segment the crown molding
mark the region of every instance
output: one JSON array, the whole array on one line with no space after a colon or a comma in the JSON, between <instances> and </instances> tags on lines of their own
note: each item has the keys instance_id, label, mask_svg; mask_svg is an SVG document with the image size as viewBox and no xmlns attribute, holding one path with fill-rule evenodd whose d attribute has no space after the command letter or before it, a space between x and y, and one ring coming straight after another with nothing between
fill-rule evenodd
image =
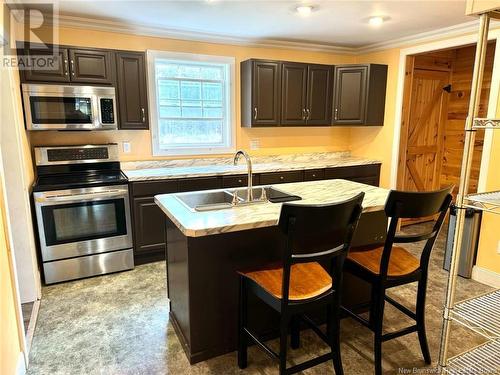
<instances>
[{"instance_id":1,"label":"crown molding","mask_svg":"<svg viewBox=\"0 0 500 375\"><path fill-rule=\"evenodd\" d=\"M186 31L167 28L160 26L98 19L60 14L54 18L54 22L58 22L59 27L75 28L147 36L220 44L226 44L265 48L275 48L322 52L350 55L358 55L423 43L449 38L464 34L476 32L478 28L478 20L472 21L396 39L359 47L353 47L339 46L323 43L288 41L284 40L262 39L262 40L209 33L193 30ZM498 22L493 28L500 27Z\"/></svg>"},{"instance_id":2,"label":"crown molding","mask_svg":"<svg viewBox=\"0 0 500 375\"><path fill-rule=\"evenodd\" d=\"M63 14L56 17L60 27L92 29L95 30L138 35L168 38L173 39L223 44L240 45L252 47L295 49L309 51L319 51L343 54L353 54L355 49L351 47L346 47L320 43L266 39L260 40L256 39L209 33L193 30L180 30L167 28L156 25L144 25L144 24L104 20L66 15Z\"/></svg>"}]
</instances>

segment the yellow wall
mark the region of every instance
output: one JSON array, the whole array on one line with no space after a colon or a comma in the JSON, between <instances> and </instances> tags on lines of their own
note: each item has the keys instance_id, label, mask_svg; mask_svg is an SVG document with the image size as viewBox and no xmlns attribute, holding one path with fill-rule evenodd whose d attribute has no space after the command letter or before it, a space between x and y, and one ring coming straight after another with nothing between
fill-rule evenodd
<instances>
[{"instance_id":1,"label":"yellow wall","mask_svg":"<svg viewBox=\"0 0 500 375\"><path fill-rule=\"evenodd\" d=\"M10 250L6 236L7 234L5 226L5 209L3 192L2 188L3 182L3 175L0 171L0 374L15 374L20 353L21 353L21 346L15 308L17 302L14 293L14 289L11 269L9 260L10 254Z\"/></svg>"},{"instance_id":2,"label":"yellow wall","mask_svg":"<svg viewBox=\"0 0 500 375\"><path fill-rule=\"evenodd\" d=\"M269 48L259 48L176 40L163 38L138 36L116 33L66 28L60 28L59 43L62 44L104 48L144 51L148 49L229 56L235 57L236 63L236 136L237 148L249 149L250 140L259 139L261 150L251 152L255 154L266 154L321 151L341 151L348 150L350 129L346 128L317 127L305 128L283 128L249 129L240 127L240 94L239 63L249 58L260 58L331 64L346 63L354 62L354 56L315 52ZM150 131L108 131L100 133L95 132L89 133L32 132L30 136L32 145L53 144L65 144L132 141L132 153L121 155L122 160L152 159Z\"/></svg>"}]
</instances>

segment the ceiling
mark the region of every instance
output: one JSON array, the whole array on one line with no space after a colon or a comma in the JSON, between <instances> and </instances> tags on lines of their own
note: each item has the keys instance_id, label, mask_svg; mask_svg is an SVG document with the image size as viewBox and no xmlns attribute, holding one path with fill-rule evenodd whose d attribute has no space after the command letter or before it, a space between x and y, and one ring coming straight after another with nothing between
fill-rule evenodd
<instances>
[{"instance_id":1,"label":"ceiling","mask_svg":"<svg viewBox=\"0 0 500 375\"><path fill-rule=\"evenodd\" d=\"M91 18L97 20L125 23L129 26L134 25L165 29L177 32L196 33L221 37L245 39L251 41L283 41L358 48L452 26L475 20L465 16L465 0L453 0L415 1L411 0L385 1L353 0L349 1L323 0L240 1L234 0L164 1L145 1L123 0L119 1L93 0L78 1L58 0L59 12L63 15ZM313 12L308 16L300 16L295 9L297 5L313 5ZM377 27L367 24L370 16L383 16L386 20L383 25Z\"/></svg>"}]
</instances>

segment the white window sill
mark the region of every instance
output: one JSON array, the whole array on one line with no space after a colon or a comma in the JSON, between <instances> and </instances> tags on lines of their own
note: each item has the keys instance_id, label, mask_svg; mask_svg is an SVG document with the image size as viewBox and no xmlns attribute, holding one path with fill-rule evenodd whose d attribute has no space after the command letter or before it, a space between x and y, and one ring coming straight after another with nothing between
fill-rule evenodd
<instances>
[{"instance_id":1,"label":"white window sill","mask_svg":"<svg viewBox=\"0 0 500 375\"><path fill-rule=\"evenodd\" d=\"M161 150L153 150L153 156L198 156L205 155L226 154L235 153L236 149L233 147L229 148L189 148L183 149Z\"/></svg>"}]
</instances>

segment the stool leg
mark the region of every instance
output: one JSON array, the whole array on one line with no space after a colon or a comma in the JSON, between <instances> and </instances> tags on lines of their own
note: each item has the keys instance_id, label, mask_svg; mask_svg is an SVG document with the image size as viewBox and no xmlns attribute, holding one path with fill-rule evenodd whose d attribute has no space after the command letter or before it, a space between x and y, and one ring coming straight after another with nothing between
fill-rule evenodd
<instances>
[{"instance_id":1,"label":"stool leg","mask_svg":"<svg viewBox=\"0 0 500 375\"><path fill-rule=\"evenodd\" d=\"M372 310L370 313L370 319L373 325L374 337L374 355L375 375L382 375L382 339L383 319L385 300L385 291L382 287L378 288L374 286L374 291L372 294Z\"/></svg>"},{"instance_id":2,"label":"stool leg","mask_svg":"<svg viewBox=\"0 0 500 375\"><path fill-rule=\"evenodd\" d=\"M431 356L429 351L427 339L426 335L425 320L425 305L426 293L427 275L423 275L421 280L419 281L418 286L417 297L416 312L418 332L418 336L421 348L422 353L426 364L431 364Z\"/></svg>"},{"instance_id":3,"label":"stool leg","mask_svg":"<svg viewBox=\"0 0 500 375\"><path fill-rule=\"evenodd\" d=\"M339 313L340 307L336 308L329 305L327 309L327 323L327 334L330 339L330 345L333 356L333 364L335 371L335 375L343 375L343 370L341 357L340 342L340 318Z\"/></svg>"},{"instance_id":4,"label":"stool leg","mask_svg":"<svg viewBox=\"0 0 500 375\"><path fill-rule=\"evenodd\" d=\"M294 349L298 349L300 346L300 321L299 316L296 315L292 317L291 322L291 348Z\"/></svg>"},{"instance_id":5,"label":"stool leg","mask_svg":"<svg viewBox=\"0 0 500 375\"><path fill-rule=\"evenodd\" d=\"M239 304L238 337L238 365L241 370L247 367L247 356L248 338L246 333L244 329L247 325L247 303L248 295L245 281L244 277L240 276Z\"/></svg>"},{"instance_id":6,"label":"stool leg","mask_svg":"<svg viewBox=\"0 0 500 375\"><path fill-rule=\"evenodd\" d=\"M286 373L287 346L288 332L289 317L282 311L280 326L280 341L279 364L279 375L285 375Z\"/></svg>"}]
</instances>

